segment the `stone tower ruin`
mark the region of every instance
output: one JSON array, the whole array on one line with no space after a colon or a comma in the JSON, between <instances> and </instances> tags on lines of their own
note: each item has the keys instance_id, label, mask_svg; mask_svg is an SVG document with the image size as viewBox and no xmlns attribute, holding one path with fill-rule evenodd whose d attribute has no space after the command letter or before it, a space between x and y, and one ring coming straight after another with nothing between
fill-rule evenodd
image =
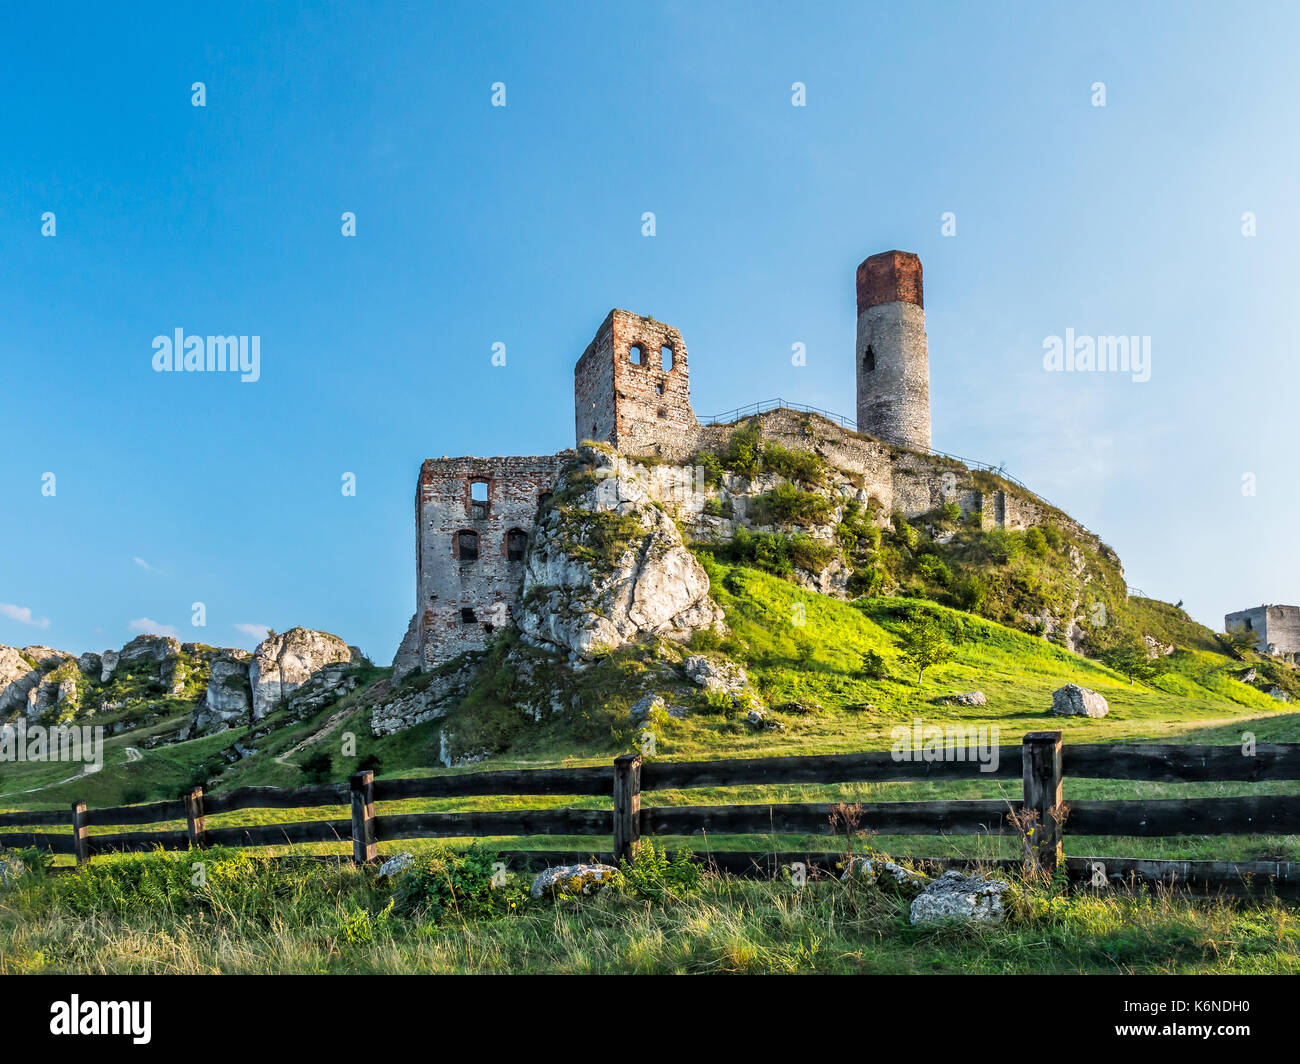
<instances>
[{"instance_id":1,"label":"stone tower ruin","mask_svg":"<svg viewBox=\"0 0 1300 1064\"><path fill-rule=\"evenodd\" d=\"M610 443L625 455L669 454L680 439L688 439L693 447L700 426L691 408L686 347L679 330L662 322L615 308L610 312L575 365L575 445L587 440Z\"/></svg>"},{"instance_id":2,"label":"stone tower ruin","mask_svg":"<svg viewBox=\"0 0 1300 1064\"><path fill-rule=\"evenodd\" d=\"M857 303L857 431L897 446L928 451L931 445L928 358L922 286L922 267L917 255L896 250L873 255L859 264L856 277Z\"/></svg>"}]
</instances>

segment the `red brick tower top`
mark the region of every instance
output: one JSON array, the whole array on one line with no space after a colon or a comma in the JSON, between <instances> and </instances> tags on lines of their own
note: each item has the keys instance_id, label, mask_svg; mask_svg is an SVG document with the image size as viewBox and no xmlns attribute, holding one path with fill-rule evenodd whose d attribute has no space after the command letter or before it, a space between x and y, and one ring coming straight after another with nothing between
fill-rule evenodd
<instances>
[{"instance_id":1,"label":"red brick tower top","mask_svg":"<svg viewBox=\"0 0 1300 1064\"><path fill-rule=\"evenodd\" d=\"M892 302L907 302L923 308L922 269L919 257L913 253L895 250L871 255L858 266L856 275L857 307L859 314L866 308Z\"/></svg>"}]
</instances>

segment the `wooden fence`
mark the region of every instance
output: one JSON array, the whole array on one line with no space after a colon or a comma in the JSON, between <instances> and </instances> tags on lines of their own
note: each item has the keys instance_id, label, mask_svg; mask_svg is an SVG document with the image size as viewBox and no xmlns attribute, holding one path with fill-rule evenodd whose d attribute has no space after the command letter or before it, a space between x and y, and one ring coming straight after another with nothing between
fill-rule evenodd
<instances>
[{"instance_id":1,"label":"wooden fence","mask_svg":"<svg viewBox=\"0 0 1300 1064\"><path fill-rule=\"evenodd\" d=\"M421 778L376 780L371 771L358 772L349 782L294 788L249 787L207 796L198 787L179 800L94 810L76 801L70 815L56 811L0 813L0 846L38 846L83 862L98 854L229 846L258 846L351 841L354 862L376 861L378 843L417 838L516 837L547 835L612 837L612 852L506 851L511 857L556 863L592 857L630 858L633 845L642 836L835 835L834 803L691 805L642 805L643 792L729 786L1023 778L1023 799L1019 805L1004 799L862 803L856 828L880 835L1011 835L1023 841L1023 859L979 862L1005 866L1022 861L1051 873L1063 862L1069 878L1094 882L1139 879L1238 892L1300 893L1300 862L1286 860L1222 861L1166 861L1062 856L1062 836L1206 836L1300 832L1300 796L1274 795L1224 798L1062 802L1063 776L1160 782L1300 780L1300 744L1261 744L1249 755L1239 747L1123 745L1063 745L1060 732L1027 733L1020 746L999 746L996 771L984 772L974 760L899 761L889 752L688 762L648 761L626 754L607 767L477 772ZM375 803L412 799L500 795L612 795L613 810L569 808L376 814ZM708 851L708 861L725 871L773 873L782 863L833 868L842 852ZM242 827L207 827L207 817L239 810L350 805L350 818ZM144 825L183 820L186 829L91 834L90 827ZM5 827L63 826L64 832L4 832ZM970 864L957 859L934 864Z\"/></svg>"}]
</instances>

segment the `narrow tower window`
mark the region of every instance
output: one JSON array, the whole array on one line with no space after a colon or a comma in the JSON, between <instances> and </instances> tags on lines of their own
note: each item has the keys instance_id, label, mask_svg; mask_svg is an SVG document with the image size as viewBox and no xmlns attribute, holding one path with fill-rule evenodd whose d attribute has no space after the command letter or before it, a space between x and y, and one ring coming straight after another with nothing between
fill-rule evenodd
<instances>
[{"instance_id":1,"label":"narrow tower window","mask_svg":"<svg viewBox=\"0 0 1300 1064\"><path fill-rule=\"evenodd\" d=\"M470 516L474 519L482 519L488 517L489 507L489 500L488 481L483 479L475 479L470 482Z\"/></svg>"}]
</instances>

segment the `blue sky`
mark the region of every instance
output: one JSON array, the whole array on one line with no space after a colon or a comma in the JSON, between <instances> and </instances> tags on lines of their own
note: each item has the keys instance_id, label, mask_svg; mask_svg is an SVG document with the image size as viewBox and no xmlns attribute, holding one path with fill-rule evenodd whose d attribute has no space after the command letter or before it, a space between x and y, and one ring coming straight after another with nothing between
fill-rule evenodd
<instances>
[{"instance_id":1,"label":"blue sky","mask_svg":"<svg viewBox=\"0 0 1300 1064\"><path fill-rule=\"evenodd\" d=\"M572 443L572 364L613 305L679 326L690 350L695 410L709 414L777 396L853 415L854 266L869 253L899 247L924 260L935 447L1005 467L1114 545L1132 584L1220 628L1225 610L1300 599L1293 545L1300 509L1292 448L1295 430L1300 65L1295 7L1089 4L1075 13L1035 4L368 5L30 5L8 12L0 77L5 107L0 169L0 347L6 429L0 469L0 642L104 650L149 627L220 645L253 646L255 626L326 628L387 662L414 606L413 483L423 457L550 453ZM261 336L261 378L153 372L152 339L175 330ZM1151 378L1044 371L1043 341L1065 333L1151 337ZM340 235L342 212L356 212L357 236ZM491 107L492 83L505 83L507 107ZM793 82L805 82L807 107L791 106ZM642 237L642 212L656 213L656 236ZM192 626L192 602L205 603L206 628ZM806 344L807 366L790 365L794 342ZM956 213L956 236L941 234L943 212ZM192 83L202 81L207 106L192 107Z\"/></svg>"}]
</instances>

